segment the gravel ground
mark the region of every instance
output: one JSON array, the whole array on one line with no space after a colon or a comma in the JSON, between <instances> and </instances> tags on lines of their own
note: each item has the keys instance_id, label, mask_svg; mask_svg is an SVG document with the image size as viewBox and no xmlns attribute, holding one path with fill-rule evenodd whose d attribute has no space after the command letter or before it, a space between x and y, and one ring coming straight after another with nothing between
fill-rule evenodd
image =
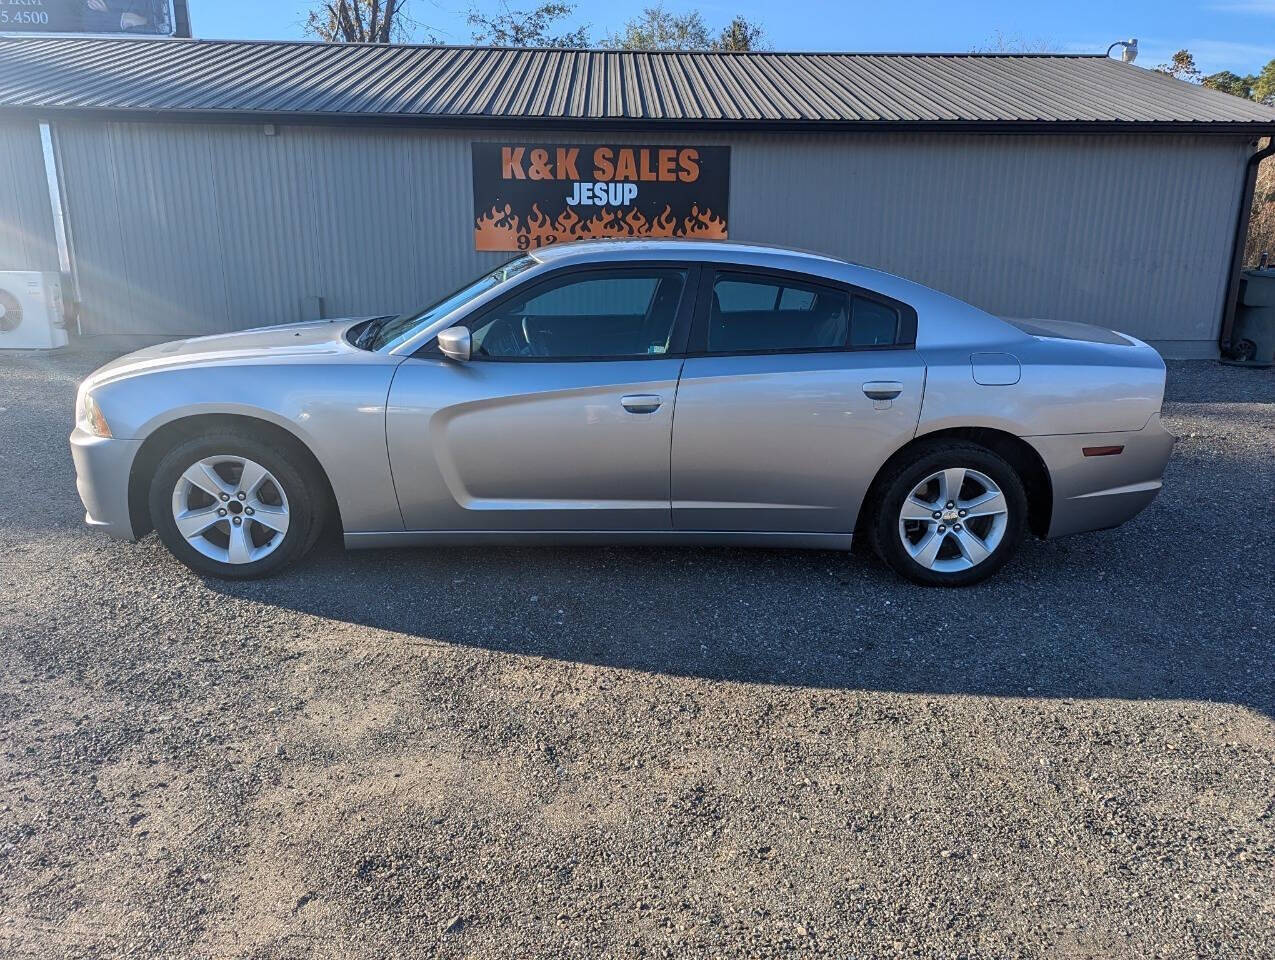
<instances>
[{"instance_id":1,"label":"gravel ground","mask_svg":"<svg viewBox=\"0 0 1275 960\"><path fill-rule=\"evenodd\" d=\"M959 592L928 591L897 581L867 556L716 549L459 549L346 554L330 543L300 568L270 582L231 585L194 578L150 538L136 545L114 543L83 528L67 446L74 381L106 358L84 354L0 356L0 955L18 957L563 957L827 955L841 957L1270 957L1275 943L1275 560L1275 372L1173 364L1165 421L1180 437L1162 495L1139 519L1115 531L1028 546L992 584Z\"/></svg>"}]
</instances>

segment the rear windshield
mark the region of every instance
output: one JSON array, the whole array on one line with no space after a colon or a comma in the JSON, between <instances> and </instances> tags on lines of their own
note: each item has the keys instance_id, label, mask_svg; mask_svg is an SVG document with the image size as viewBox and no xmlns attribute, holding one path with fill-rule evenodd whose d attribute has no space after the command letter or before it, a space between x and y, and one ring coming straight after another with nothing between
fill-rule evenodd
<instances>
[{"instance_id":1,"label":"rear windshield","mask_svg":"<svg viewBox=\"0 0 1275 960\"><path fill-rule=\"evenodd\" d=\"M1131 345L1130 341L1115 331L1083 323L1043 319L1026 319L1002 317L1002 319L1028 334L1034 336L1127 346Z\"/></svg>"}]
</instances>

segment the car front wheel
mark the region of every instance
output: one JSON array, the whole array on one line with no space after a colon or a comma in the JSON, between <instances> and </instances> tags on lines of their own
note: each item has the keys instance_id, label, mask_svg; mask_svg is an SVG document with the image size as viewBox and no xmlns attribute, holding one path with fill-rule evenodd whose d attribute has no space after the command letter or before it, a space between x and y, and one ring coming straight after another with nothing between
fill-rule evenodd
<instances>
[{"instance_id":1,"label":"car front wheel","mask_svg":"<svg viewBox=\"0 0 1275 960\"><path fill-rule=\"evenodd\" d=\"M179 444L160 461L152 481L148 503L156 531L171 553L196 572L221 578L244 579L268 575L300 557L314 544L321 525L319 511L322 500L307 470L287 451L245 435L226 433L195 438Z\"/></svg>"},{"instance_id":2,"label":"car front wheel","mask_svg":"<svg viewBox=\"0 0 1275 960\"><path fill-rule=\"evenodd\" d=\"M1019 546L1026 528L1027 498L1021 478L1004 459L984 447L962 442L940 442L920 448L912 459L895 467L882 483L872 529L872 541L876 551L895 572L916 583L934 586L966 586L985 580L1007 562Z\"/></svg>"}]
</instances>

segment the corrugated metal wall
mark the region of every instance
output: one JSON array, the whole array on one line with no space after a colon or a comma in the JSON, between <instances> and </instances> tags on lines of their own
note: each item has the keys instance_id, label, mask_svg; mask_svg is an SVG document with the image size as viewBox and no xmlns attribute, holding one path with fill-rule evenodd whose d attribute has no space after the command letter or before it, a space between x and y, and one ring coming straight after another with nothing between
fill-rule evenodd
<instances>
[{"instance_id":1,"label":"corrugated metal wall","mask_svg":"<svg viewBox=\"0 0 1275 960\"><path fill-rule=\"evenodd\" d=\"M731 237L760 238L822 250L914 279L1000 315L1078 320L1113 327L1155 341L1201 341L1212 351L1220 324L1244 168L1250 149L1243 140L1134 136L1071 137L894 135L845 138L777 137L754 141L733 156ZM755 204L743 199L754 192L761 200Z\"/></svg>"},{"instance_id":2,"label":"corrugated metal wall","mask_svg":"<svg viewBox=\"0 0 1275 960\"><path fill-rule=\"evenodd\" d=\"M327 316L399 312L454 288L500 257L473 252L468 140L450 136L335 128L280 127L276 136L265 136L260 125L60 124L65 186L75 231L85 334L199 334L301 319L306 298L322 297Z\"/></svg>"},{"instance_id":3,"label":"corrugated metal wall","mask_svg":"<svg viewBox=\"0 0 1275 960\"><path fill-rule=\"evenodd\" d=\"M1082 320L1117 327L1151 340L1180 342L1173 352L1208 352L1217 335L1247 144L1238 139L1136 136L998 136L870 133L862 134L559 136L565 141L724 143L732 146L730 229L732 239L770 241L824 251L919 280L997 313ZM398 312L445 293L504 256L473 252L470 143L474 132L280 126L272 137L260 126L63 122L59 127L87 333L196 334L301 319L306 297L323 297L326 316ZM546 140L543 129L499 138ZM13 199L0 188L0 210Z\"/></svg>"},{"instance_id":4,"label":"corrugated metal wall","mask_svg":"<svg viewBox=\"0 0 1275 960\"><path fill-rule=\"evenodd\" d=\"M42 270L55 271L59 268L50 206L37 124L33 121L0 121L0 270Z\"/></svg>"}]
</instances>

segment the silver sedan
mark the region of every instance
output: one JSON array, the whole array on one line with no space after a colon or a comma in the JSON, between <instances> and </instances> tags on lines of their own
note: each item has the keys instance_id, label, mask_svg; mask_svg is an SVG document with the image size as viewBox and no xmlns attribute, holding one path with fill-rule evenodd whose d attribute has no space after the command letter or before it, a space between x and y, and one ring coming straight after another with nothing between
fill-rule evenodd
<instances>
[{"instance_id":1,"label":"silver sedan","mask_svg":"<svg viewBox=\"0 0 1275 960\"><path fill-rule=\"evenodd\" d=\"M154 529L177 558L198 572L220 577L261 577L303 557L326 524L339 524L347 547L489 543L704 543L846 550L860 534L897 573L921 584L957 586L981 581L1004 565L1028 532L1046 538L1111 527L1132 518L1156 496L1174 440L1159 423L1166 368L1155 350L1129 336L1079 323L1002 319L904 279L824 256L763 246L669 241L592 242L546 248L503 265L427 308L396 316L292 324L170 343L138 351L97 369L80 387L71 443L88 524L131 540Z\"/></svg>"}]
</instances>

